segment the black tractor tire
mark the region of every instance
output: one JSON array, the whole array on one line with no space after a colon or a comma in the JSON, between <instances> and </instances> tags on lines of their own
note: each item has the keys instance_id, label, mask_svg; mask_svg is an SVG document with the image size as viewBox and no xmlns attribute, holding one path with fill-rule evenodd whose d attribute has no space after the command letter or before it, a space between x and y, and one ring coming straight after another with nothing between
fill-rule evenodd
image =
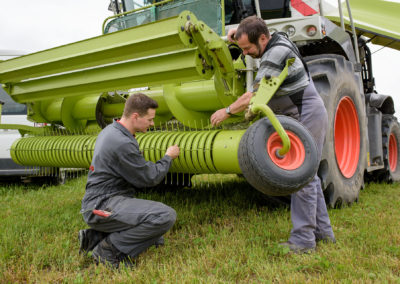
<instances>
[{"instance_id":1,"label":"black tractor tire","mask_svg":"<svg viewBox=\"0 0 400 284\"><path fill-rule=\"evenodd\" d=\"M323 100L328 114L328 127L320 165L318 172L322 185L327 205L331 207L339 207L344 204L350 204L358 200L359 192L364 185L364 173L367 159L367 119L361 81L359 76L354 70L353 64L340 55L328 54L305 57L308 67L316 88Z\"/></svg>"},{"instance_id":2,"label":"black tractor tire","mask_svg":"<svg viewBox=\"0 0 400 284\"><path fill-rule=\"evenodd\" d=\"M317 155L317 148L314 139L308 130L298 121L290 117L277 115L277 117L290 138L291 144L290 151L281 159L275 155L277 149L281 148L281 140L277 134L270 121L266 118L260 119L247 129L240 142L238 154L239 164L245 179L255 188L266 195L273 196L285 196L297 191L312 180L316 175L319 163Z\"/></svg>"},{"instance_id":3,"label":"black tractor tire","mask_svg":"<svg viewBox=\"0 0 400 284\"><path fill-rule=\"evenodd\" d=\"M382 120L382 136L383 158L385 169L378 171L378 180L382 182L395 182L400 181L400 126L398 121L396 117L392 115L383 115Z\"/></svg>"}]
</instances>

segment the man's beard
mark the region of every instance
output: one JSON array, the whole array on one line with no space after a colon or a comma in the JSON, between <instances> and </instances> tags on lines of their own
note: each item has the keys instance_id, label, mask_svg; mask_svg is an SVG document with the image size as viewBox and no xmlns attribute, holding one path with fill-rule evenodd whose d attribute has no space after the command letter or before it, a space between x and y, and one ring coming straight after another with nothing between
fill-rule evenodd
<instances>
[{"instance_id":1,"label":"man's beard","mask_svg":"<svg viewBox=\"0 0 400 284\"><path fill-rule=\"evenodd\" d=\"M259 43L257 41L256 45L257 49L257 54L249 54L251 57L256 59L257 58L261 58L261 47Z\"/></svg>"}]
</instances>

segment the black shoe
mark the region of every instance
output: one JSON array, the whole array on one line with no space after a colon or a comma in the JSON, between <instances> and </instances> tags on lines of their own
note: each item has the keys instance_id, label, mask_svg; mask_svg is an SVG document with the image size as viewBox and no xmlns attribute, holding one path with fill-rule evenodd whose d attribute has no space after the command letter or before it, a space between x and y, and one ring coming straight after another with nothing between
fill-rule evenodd
<instances>
[{"instance_id":1,"label":"black shoe","mask_svg":"<svg viewBox=\"0 0 400 284\"><path fill-rule=\"evenodd\" d=\"M155 244L154 244L156 248L161 247L159 246L164 246L165 243L164 238L162 235L158 240L156 240Z\"/></svg>"},{"instance_id":2,"label":"black shoe","mask_svg":"<svg viewBox=\"0 0 400 284\"><path fill-rule=\"evenodd\" d=\"M336 241L335 237L325 236L326 237L316 238L316 242L329 243L335 244L336 242Z\"/></svg>"},{"instance_id":3,"label":"black shoe","mask_svg":"<svg viewBox=\"0 0 400 284\"><path fill-rule=\"evenodd\" d=\"M280 243L279 246L284 247L285 247L289 248L290 252L297 254L304 254L313 253L311 252L315 251L315 247L305 247L294 244L290 242L283 242L285 243Z\"/></svg>"},{"instance_id":4,"label":"black shoe","mask_svg":"<svg viewBox=\"0 0 400 284\"><path fill-rule=\"evenodd\" d=\"M96 245L108 235L109 234L101 232L93 229L83 229L85 230L80 230L78 234L78 238L80 246L79 252L83 254L87 254L89 251L93 250Z\"/></svg>"},{"instance_id":5,"label":"black shoe","mask_svg":"<svg viewBox=\"0 0 400 284\"><path fill-rule=\"evenodd\" d=\"M126 258L126 255L118 250L111 242L108 237L106 237L93 249L92 256L96 263L97 264L102 263L106 265L109 265L114 268L119 268L119 266L120 262Z\"/></svg>"}]
</instances>

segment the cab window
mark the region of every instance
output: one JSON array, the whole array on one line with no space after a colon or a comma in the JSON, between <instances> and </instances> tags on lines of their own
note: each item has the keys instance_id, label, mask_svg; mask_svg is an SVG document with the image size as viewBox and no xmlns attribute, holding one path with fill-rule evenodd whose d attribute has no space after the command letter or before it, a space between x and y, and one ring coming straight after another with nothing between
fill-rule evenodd
<instances>
[{"instance_id":1,"label":"cab window","mask_svg":"<svg viewBox=\"0 0 400 284\"><path fill-rule=\"evenodd\" d=\"M26 105L17 103L13 101L9 95L0 87L0 101L4 103L2 107L2 115L26 115L27 113L27 109Z\"/></svg>"}]
</instances>

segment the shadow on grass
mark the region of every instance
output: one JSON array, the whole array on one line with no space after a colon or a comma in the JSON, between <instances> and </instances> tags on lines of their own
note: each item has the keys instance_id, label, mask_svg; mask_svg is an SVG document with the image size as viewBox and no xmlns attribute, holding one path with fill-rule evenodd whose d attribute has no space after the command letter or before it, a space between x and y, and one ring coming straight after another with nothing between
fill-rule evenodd
<instances>
[{"instance_id":1,"label":"shadow on grass","mask_svg":"<svg viewBox=\"0 0 400 284\"><path fill-rule=\"evenodd\" d=\"M184 204L189 207L202 205L207 206L213 205L222 208L227 206L239 209L262 208L266 207L272 210L277 208L288 207L290 202L290 197L277 197L267 196L253 188L243 179L236 179L238 180L226 181L222 183L210 183L204 182L191 187L183 187L167 185L161 185L153 188L142 190L137 193L138 198L157 200L169 204Z\"/></svg>"}]
</instances>

